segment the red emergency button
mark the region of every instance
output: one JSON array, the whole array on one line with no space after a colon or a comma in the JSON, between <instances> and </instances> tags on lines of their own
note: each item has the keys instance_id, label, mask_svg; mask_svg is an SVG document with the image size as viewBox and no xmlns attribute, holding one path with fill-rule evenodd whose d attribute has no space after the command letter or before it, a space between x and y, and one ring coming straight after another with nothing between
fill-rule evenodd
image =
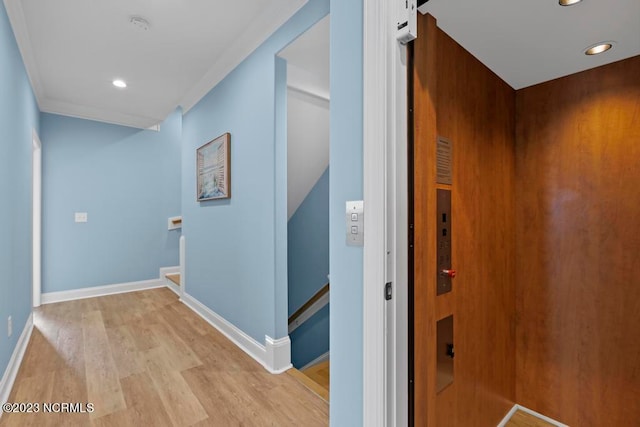
<instances>
[{"instance_id":1,"label":"red emergency button","mask_svg":"<svg viewBox=\"0 0 640 427\"><path fill-rule=\"evenodd\" d=\"M444 276L446 276L450 278L455 278L457 273L456 274L456 270L442 270L441 273Z\"/></svg>"}]
</instances>

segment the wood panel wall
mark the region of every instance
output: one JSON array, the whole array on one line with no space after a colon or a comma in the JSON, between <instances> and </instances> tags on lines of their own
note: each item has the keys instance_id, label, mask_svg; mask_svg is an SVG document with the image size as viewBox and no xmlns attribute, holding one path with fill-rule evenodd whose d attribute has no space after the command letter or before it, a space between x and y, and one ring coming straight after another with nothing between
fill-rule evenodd
<instances>
[{"instance_id":1,"label":"wood panel wall","mask_svg":"<svg viewBox=\"0 0 640 427\"><path fill-rule=\"evenodd\" d=\"M572 426L640 426L640 56L630 59L518 91L517 96L516 182L517 194L517 307L519 323L517 329L517 402Z\"/></svg>"},{"instance_id":2,"label":"wood panel wall","mask_svg":"<svg viewBox=\"0 0 640 427\"><path fill-rule=\"evenodd\" d=\"M495 426L511 407L515 399L515 220L514 181L515 91L438 28L433 17L419 15L419 37L414 43L414 193L415 237L414 299L415 387L415 426ZM435 201L437 188L452 189L452 262L459 275L453 280L453 292L436 297L436 218ZM436 321L454 314L455 351L453 384L439 394L435 392L436 359L435 355ZM435 184L435 147L437 134L452 140L454 163L453 186Z\"/></svg>"}]
</instances>

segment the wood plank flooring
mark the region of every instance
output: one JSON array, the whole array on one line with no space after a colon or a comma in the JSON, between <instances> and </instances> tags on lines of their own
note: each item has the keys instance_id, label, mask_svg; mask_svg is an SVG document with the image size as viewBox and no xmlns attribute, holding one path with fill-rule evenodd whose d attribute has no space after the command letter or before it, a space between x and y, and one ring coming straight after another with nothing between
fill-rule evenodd
<instances>
[{"instance_id":1,"label":"wood plank flooring","mask_svg":"<svg viewBox=\"0 0 640 427\"><path fill-rule=\"evenodd\" d=\"M330 387L330 361L326 360L303 370L302 372L322 387L329 391Z\"/></svg>"},{"instance_id":2,"label":"wood plank flooring","mask_svg":"<svg viewBox=\"0 0 640 427\"><path fill-rule=\"evenodd\" d=\"M505 426L506 427L554 427L554 425L547 422L528 413L518 410L512 416Z\"/></svg>"},{"instance_id":3,"label":"wood plank flooring","mask_svg":"<svg viewBox=\"0 0 640 427\"><path fill-rule=\"evenodd\" d=\"M9 401L39 403L41 411L36 414L4 414L0 420L0 426L217 426L328 426L328 404L290 375L272 375L179 301L173 291L163 288L151 290L47 305L35 310L33 333ZM41 405L45 403L94 403L95 411L91 413L43 413Z\"/></svg>"},{"instance_id":4,"label":"wood plank flooring","mask_svg":"<svg viewBox=\"0 0 640 427\"><path fill-rule=\"evenodd\" d=\"M329 402L329 389L322 386L302 372L294 368L286 372L295 378L320 397L327 402Z\"/></svg>"}]
</instances>

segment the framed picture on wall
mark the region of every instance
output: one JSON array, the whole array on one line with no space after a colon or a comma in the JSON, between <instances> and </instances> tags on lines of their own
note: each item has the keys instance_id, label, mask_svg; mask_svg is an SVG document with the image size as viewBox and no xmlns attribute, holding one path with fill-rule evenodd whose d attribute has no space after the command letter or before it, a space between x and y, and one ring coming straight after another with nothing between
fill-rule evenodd
<instances>
[{"instance_id":1,"label":"framed picture on wall","mask_svg":"<svg viewBox=\"0 0 640 427\"><path fill-rule=\"evenodd\" d=\"M196 164L197 184L196 193L198 202L209 200L222 199L227 199L231 197L230 154L230 133L226 133L199 147L196 151Z\"/></svg>"}]
</instances>

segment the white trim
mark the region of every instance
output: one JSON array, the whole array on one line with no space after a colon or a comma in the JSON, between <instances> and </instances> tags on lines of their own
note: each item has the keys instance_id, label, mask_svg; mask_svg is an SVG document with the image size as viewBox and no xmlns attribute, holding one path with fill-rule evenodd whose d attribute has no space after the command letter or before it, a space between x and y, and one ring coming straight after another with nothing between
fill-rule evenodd
<instances>
[{"instance_id":1,"label":"white trim","mask_svg":"<svg viewBox=\"0 0 640 427\"><path fill-rule=\"evenodd\" d=\"M266 357L265 360L267 366L266 367L270 372L278 374L286 371L292 367L291 360L291 342L288 336L275 340L268 336L265 336Z\"/></svg>"},{"instance_id":2,"label":"white trim","mask_svg":"<svg viewBox=\"0 0 640 427\"><path fill-rule=\"evenodd\" d=\"M179 300L192 310L224 335L247 354L259 363L269 372L275 374L281 373L292 367L290 361L290 345L289 336L275 340L265 335L265 345L261 344L243 331L216 313L199 301L187 293L184 293Z\"/></svg>"},{"instance_id":3,"label":"white trim","mask_svg":"<svg viewBox=\"0 0 640 427\"><path fill-rule=\"evenodd\" d=\"M160 272L159 276L161 280L163 280L167 287L177 295L180 297L181 295L181 287L176 284L167 277L167 275L174 274L180 274L180 266L175 266L173 267L166 267L160 268ZM181 279L181 284L182 282L182 276Z\"/></svg>"},{"instance_id":4,"label":"white trim","mask_svg":"<svg viewBox=\"0 0 640 427\"><path fill-rule=\"evenodd\" d=\"M389 102L387 90L388 84L389 38L394 16L391 12L394 2L375 2L363 1L363 145L365 221L364 228L369 231L364 241L363 273L363 425L370 427L381 427L385 424L387 409L386 381L385 304L383 291L386 277L386 201L387 193L386 164L386 146L388 135L389 123L393 123L388 107Z\"/></svg>"},{"instance_id":5,"label":"white trim","mask_svg":"<svg viewBox=\"0 0 640 427\"><path fill-rule=\"evenodd\" d=\"M165 286L170 290L175 293L178 297L182 297L181 296L180 286L179 286L166 277L165 279Z\"/></svg>"},{"instance_id":6,"label":"white trim","mask_svg":"<svg viewBox=\"0 0 640 427\"><path fill-rule=\"evenodd\" d=\"M287 83L287 89L296 93L304 97L310 98L315 101L319 101L323 103L326 108L330 108L330 97L317 91L316 91L309 87L305 87L301 85L291 84Z\"/></svg>"},{"instance_id":7,"label":"white trim","mask_svg":"<svg viewBox=\"0 0 640 427\"><path fill-rule=\"evenodd\" d=\"M320 298L316 301L306 310L292 323L288 325L288 333L290 334L310 318L319 311L326 305L329 304L330 298L330 292L327 292Z\"/></svg>"},{"instance_id":8,"label":"white trim","mask_svg":"<svg viewBox=\"0 0 640 427\"><path fill-rule=\"evenodd\" d=\"M505 427L508 422L518 409L518 405L514 405L505 416L502 420L497 426L498 427Z\"/></svg>"},{"instance_id":9,"label":"white trim","mask_svg":"<svg viewBox=\"0 0 640 427\"><path fill-rule=\"evenodd\" d=\"M32 307L39 307L41 304L41 264L42 256L41 252L42 220L42 145L38 135L34 128L32 131Z\"/></svg>"},{"instance_id":10,"label":"white trim","mask_svg":"<svg viewBox=\"0 0 640 427\"><path fill-rule=\"evenodd\" d=\"M4 0L5 7L24 64L26 72L34 92L40 111L42 111L41 99L44 93L38 69L37 62L34 55L22 6L22 1L18 0Z\"/></svg>"},{"instance_id":11,"label":"white trim","mask_svg":"<svg viewBox=\"0 0 640 427\"><path fill-rule=\"evenodd\" d=\"M124 113L119 112L99 107L74 103L70 102L50 99L40 95L38 103L42 112L56 114L70 117L96 121L104 123L113 124L145 130L157 131L153 128L164 119L154 117L150 117ZM171 112L170 110L167 115Z\"/></svg>"},{"instance_id":12,"label":"white trim","mask_svg":"<svg viewBox=\"0 0 640 427\"><path fill-rule=\"evenodd\" d=\"M184 235L181 235L179 242L179 261L180 265L179 268L181 284L180 289L180 297L186 293L186 268L185 263L186 255L185 250L186 252L186 239Z\"/></svg>"},{"instance_id":13,"label":"white trim","mask_svg":"<svg viewBox=\"0 0 640 427\"><path fill-rule=\"evenodd\" d=\"M389 359L387 363L388 374L387 378L388 408L387 420L389 427L399 427L409 425L408 400L408 267L408 169L407 122L408 118L407 97L407 84L406 47L390 37L390 74L388 79L391 115L390 134L388 154L387 188L389 192L387 212L389 264L388 278L393 284L393 299L388 303L387 342L387 354Z\"/></svg>"},{"instance_id":14,"label":"white trim","mask_svg":"<svg viewBox=\"0 0 640 427\"><path fill-rule=\"evenodd\" d=\"M558 427L569 427L569 426L537 412L518 404L515 404L498 425L497 427L505 427L513 415L519 410L534 416L548 423Z\"/></svg>"},{"instance_id":15,"label":"white trim","mask_svg":"<svg viewBox=\"0 0 640 427\"><path fill-rule=\"evenodd\" d=\"M30 339L33 328L33 313L30 313L23 330L17 342L7 367L0 381L0 403L4 403L8 401L12 389L26 350ZM3 412L0 408L0 419L2 416Z\"/></svg>"},{"instance_id":16,"label":"white trim","mask_svg":"<svg viewBox=\"0 0 640 427\"><path fill-rule=\"evenodd\" d=\"M330 351L327 351L327 352L321 355L315 359L305 365L301 368L298 370L302 371L320 363L326 361L330 360Z\"/></svg>"},{"instance_id":17,"label":"white trim","mask_svg":"<svg viewBox=\"0 0 640 427\"><path fill-rule=\"evenodd\" d=\"M52 292L42 294L42 304L48 304L67 301L103 296L138 291L152 289L161 287L165 287L165 280L157 279L148 280L110 285L101 286L86 288L64 291Z\"/></svg>"}]
</instances>

